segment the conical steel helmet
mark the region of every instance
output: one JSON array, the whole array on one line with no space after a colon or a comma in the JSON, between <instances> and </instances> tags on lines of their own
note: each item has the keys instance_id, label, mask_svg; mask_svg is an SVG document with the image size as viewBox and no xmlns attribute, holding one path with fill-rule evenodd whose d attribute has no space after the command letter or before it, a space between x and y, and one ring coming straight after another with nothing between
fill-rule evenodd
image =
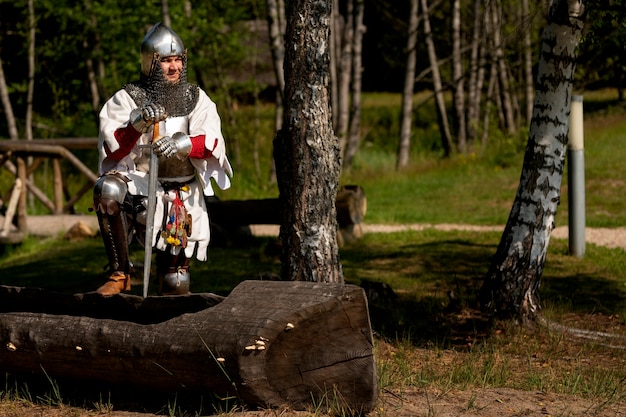
<instances>
[{"instance_id":1,"label":"conical steel helmet","mask_svg":"<svg viewBox=\"0 0 626 417\"><path fill-rule=\"evenodd\" d=\"M182 40L171 28L159 22L154 25L146 34L141 44L141 71L144 76L151 77L154 65L158 63L161 58L172 56L184 56L186 53Z\"/></svg>"}]
</instances>

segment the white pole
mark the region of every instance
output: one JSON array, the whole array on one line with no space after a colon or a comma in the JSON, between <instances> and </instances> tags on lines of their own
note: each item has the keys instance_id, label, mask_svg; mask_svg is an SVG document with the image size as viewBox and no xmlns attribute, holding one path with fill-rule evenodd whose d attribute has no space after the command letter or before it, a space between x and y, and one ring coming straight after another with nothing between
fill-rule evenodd
<instances>
[{"instance_id":1,"label":"white pole","mask_svg":"<svg viewBox=\"0 0 626 417\"><path fill-rule=\"evenodd\" d=\"M585 187L584 164L583 115L583 96L573 96L571 102L569 125L568 157L569 161L568 178L568 189L569 237L569 254L577 257L582 258L585 252Z\"/></svg>"}]
</instances>

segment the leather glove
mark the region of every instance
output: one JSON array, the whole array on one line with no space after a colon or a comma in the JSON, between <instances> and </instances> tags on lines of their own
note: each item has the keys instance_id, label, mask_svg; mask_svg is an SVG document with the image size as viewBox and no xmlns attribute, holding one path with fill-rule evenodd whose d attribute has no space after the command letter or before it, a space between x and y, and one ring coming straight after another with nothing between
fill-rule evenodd
<instances>
[{"instance_id":1,"label":"leather glove","mask_svg":"<svg viewBox=\"0 0 626 417\"><path fill-rule=\"evenodd\" d=\"M130 121L133 127L138 131L142 133L146 133L152 125L166 119L167 115L164 107L158 103L149 103L140 108L133 109L130 114Z\"/></svg>"},{"instance_id":2,"label":"leather glove","mask_svg":"<svg viewBox=\"0 0 626 417\"><path fill-rule=\"evenodd\" d=\"M171 136L166 136L159 139L153 143L153 150L156 155L160 157L170 158L175 156L182 160L188 158L192 148L192 143L189 135L181 132L177 132Z\"/></svg>"}]
</instances>

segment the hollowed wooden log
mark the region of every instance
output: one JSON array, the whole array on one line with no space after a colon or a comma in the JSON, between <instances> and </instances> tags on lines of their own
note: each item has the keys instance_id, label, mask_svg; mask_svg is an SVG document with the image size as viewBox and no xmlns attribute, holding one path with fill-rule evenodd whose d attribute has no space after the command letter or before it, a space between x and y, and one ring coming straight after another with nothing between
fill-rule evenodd
<instances>
[{"instance_id":1,"label":"hollowed wooden log","mask_svg":"<svg viewBox=\"0 0 626 417\"><path fill-rule=\"evenodd\" d=\"M55 313L31 312L3 307L0 316L0 369L6 371L45 372L51 376L87 379L117 384L128 384L164 392L194 391L236 396L245 403L271 407L287 405L295 409L303 409L330 399L353 410L366 412L372 410L376 400L377 388L372 335L364 291L356 286L325 283L296 282L246 281L236 287L231 294L216 305L149 324L103 317L102 307L129 303L129 311L155 307L160 301L174 312L186 310L178 305L190 302L188 296L172 297L149 297L139 303L131 296L117 296L106 299L92 294L74 298L77 304L88 303L77 310L99 317L63 314L63 305L73 306L68 297L56 303ZM0 293L0 303L5 307L3 297L19 298L19 291ZM211 304L216 301L209 297L203 302Z\"/></svg>"}]
</instances>

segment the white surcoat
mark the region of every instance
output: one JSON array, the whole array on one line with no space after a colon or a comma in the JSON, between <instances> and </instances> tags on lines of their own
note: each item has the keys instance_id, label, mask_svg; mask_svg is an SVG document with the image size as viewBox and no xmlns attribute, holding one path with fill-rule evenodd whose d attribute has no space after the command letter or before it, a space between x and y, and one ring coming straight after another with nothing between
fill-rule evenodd
<instances>
[{"instance_id":1,"label":"white surcoat","mask_svg":"<svg viewBox=\"0 0 626 417\"><path fill-rule=\"evenodd\" d=\"M189 158L196 173L179 177L159 178L159 181L176 182L187 182L191 178L197 179L180 191L180 197L192 219L192 227L185 253L188 258L192 257L195 251L197 260L206 261L210 234L209 219L204 197L214 195L211 179L222 190L229 188L232 169L226 154L225 142L221 132L221 123L215 104L201 88L198 101L195 107L188 115L179 117L169 117L159 124L159 136L170 136L179 131L193 137L205 135L205 148L211 151L211 156L205 159ZM105 103L100 113L99 145L99 175L115 170L129 178L128 189L130 194L148 196L148 175L138 161L147 160L150 150L149 145L152 140L152 128L141 136L129 153L118 161L108 157L104 143L111 153L121 148L114 135L115 131L128 126L130 112L138 106L125 90L121 89ZM152 243L158 250L167 250L167 245L164 239L160 236L164 226L164 219L170 208L175 196L173 191L165 192L158 182L154 231Z\"/></svg>"}]
</instances>

